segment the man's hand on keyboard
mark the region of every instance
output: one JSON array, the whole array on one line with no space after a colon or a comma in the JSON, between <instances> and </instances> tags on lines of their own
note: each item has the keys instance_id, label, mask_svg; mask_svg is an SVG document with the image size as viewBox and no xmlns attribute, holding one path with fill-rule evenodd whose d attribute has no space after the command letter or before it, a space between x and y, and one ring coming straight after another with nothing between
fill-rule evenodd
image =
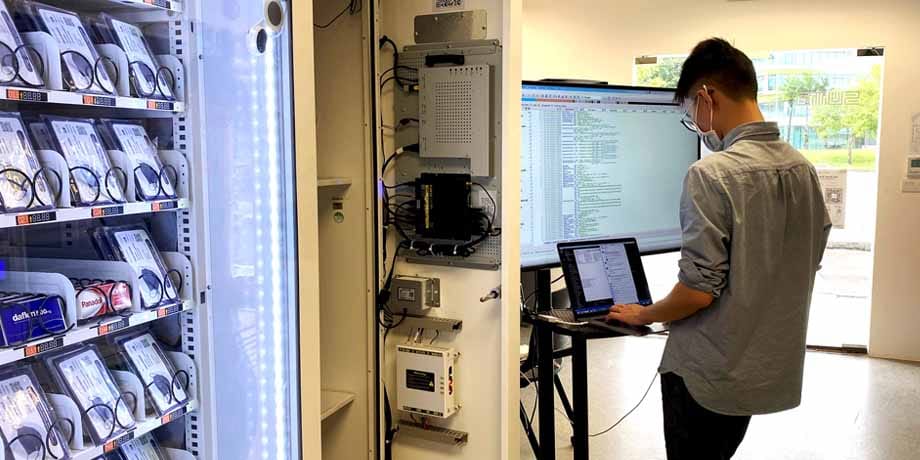
<instances>
[{"instance_id":1,"label":"man's hand on keyboard","mask_svg":"<svg viewBox=\"0 0 920 460\"><path fill-rule=\"evenodd\" d=\"M651 322L644 319L642 314L645 307L637 304L619 304L611 307L606 319L619 321L634 326L642 326L650 324Z\"/></svg>"}]
</instances>

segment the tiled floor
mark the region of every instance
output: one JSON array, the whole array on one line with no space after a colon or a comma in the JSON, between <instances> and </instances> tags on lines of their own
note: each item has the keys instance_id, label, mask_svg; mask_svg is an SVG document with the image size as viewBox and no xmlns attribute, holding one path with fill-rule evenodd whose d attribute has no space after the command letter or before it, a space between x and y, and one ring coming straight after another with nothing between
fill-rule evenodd
<instances>
[{"instance_id":1,"label":"tiled floor","mask_svg":"<svg viewBox=\"0 0 920 460\"><path fill-rule=\"evenodd\" d=\"M798 408L777 414L754 417L747 435L735 458L745 460L805 459L810 460L910 460L920 457L920 365L855 356L811 352L807 354L803 404ZM602 430L635 405L653 377L666 339L657 337L598 340L589 343L589 363L590 433ZM591 438L591 459L665 459L660 394L656 381L644 403L617 428L604 436ZM556 413L557 459L572 458L569 438L571 430L563 415ZM535 395L532 388L521 390L526 409L532 409ZM521 436L521 459L534 458L526 438ZM561 372L566 386L570 389L570 367L567 359Z\"/></svg>"}]
</instances>

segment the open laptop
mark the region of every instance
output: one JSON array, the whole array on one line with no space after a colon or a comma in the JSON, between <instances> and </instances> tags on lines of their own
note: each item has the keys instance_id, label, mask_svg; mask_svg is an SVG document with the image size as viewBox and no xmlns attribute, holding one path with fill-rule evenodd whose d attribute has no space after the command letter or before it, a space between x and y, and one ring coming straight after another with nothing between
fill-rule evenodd
<instances>
[{"instance_id":1,"label":"open laptop","mask_svg":"<svg viewBox=\"0 0 920 460\"><path fill-rule=\"evenodd\" d=\"M651 305L652 301L636 238L622 238L561 243L557 245L563 273L567 285L571 312L575 321L588 323L601 328L632 335L643 335L652 331L648 328L631 326L623 323L608 323L604 320L613 304L637 304L645 306Z\"/></svg>"}]
</instances>

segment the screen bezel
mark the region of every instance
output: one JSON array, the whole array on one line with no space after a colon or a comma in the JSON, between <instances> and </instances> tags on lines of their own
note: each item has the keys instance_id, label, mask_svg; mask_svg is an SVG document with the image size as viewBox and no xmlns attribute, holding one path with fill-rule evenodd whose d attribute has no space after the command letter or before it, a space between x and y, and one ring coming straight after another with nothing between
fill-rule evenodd
<instances>
[{"instance_id":1,"label":"screen bezel","mask_svg":"<svg viewBox=\"0 0 920 460\"><path fill-rule=\"evenodd\" d=\"M645 294L647 303L640 303L643 307L651 305L653 301L647 275L641 258L642 254L639 250L636 238L628 237L629 238L596 239L561 243L557 243L557 253L561 261L563 252L576 250L584 248L597 247L613 244L623 244L626 248L631 271L636 272L637 267L642 280L633 278L637 288L644 290L641 294ZM583 310L600 306L608 306L613 305L615 299L588 301L583 298L584 293L568 288L571 309L576 315L576 320L580 316L591 313ZM575 286L573 276L579 276L578 269L573 273L562 268L567 287ZM638 267L632 266L635 255ZM631 250L632 246L636 249Z\"/></svg>"},{"instance_id":2,"label":"screen bezel","mask_svg":"<svg viewBox=\"0 0 920 460\"><path fill-rule=\"evenodd\" d=\"M623 85L612 85L601 83L569 82L565 81L544 81L522 80L522 91L524 86L563 87L578 89L606 89L612 91L616 91L631 90L675 94L676 88L669 88ZM535 265L521 265L521 272L528 272L562 267L557 254L557 261L552 263ZM679 251L682 247L679 245L675 247L669 247L646 251L639 250L640 256L661 254ZM591 241L599 237L592 237L581 240L562 240L555 244L562 244ZM697 142L697 160L701 159L701 143Z\"/></svg>"}]
</instances>

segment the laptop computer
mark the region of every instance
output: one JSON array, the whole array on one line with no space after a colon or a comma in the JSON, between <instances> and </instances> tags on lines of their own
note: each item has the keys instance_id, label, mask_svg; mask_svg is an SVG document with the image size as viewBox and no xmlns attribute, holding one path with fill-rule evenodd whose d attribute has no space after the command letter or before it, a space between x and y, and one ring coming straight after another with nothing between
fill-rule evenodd
<instances>
[{"instance_id":1,"label":"laptop computer","mask_svg":"<svg viewBox=\"0 0 920 460\"><path fill-rule=\"evenodd\" d=\"M588 323L594 326L630 335L643 335L652 332L650 328L633 326L618 322L608 324L605 320L611 306L618 304L637 304L645 306L652 305L652 301L636 238L621 238L561 243L557 245L563 273L568 289L571 313L575 321Z\"/></svg>"}]
</instances>

